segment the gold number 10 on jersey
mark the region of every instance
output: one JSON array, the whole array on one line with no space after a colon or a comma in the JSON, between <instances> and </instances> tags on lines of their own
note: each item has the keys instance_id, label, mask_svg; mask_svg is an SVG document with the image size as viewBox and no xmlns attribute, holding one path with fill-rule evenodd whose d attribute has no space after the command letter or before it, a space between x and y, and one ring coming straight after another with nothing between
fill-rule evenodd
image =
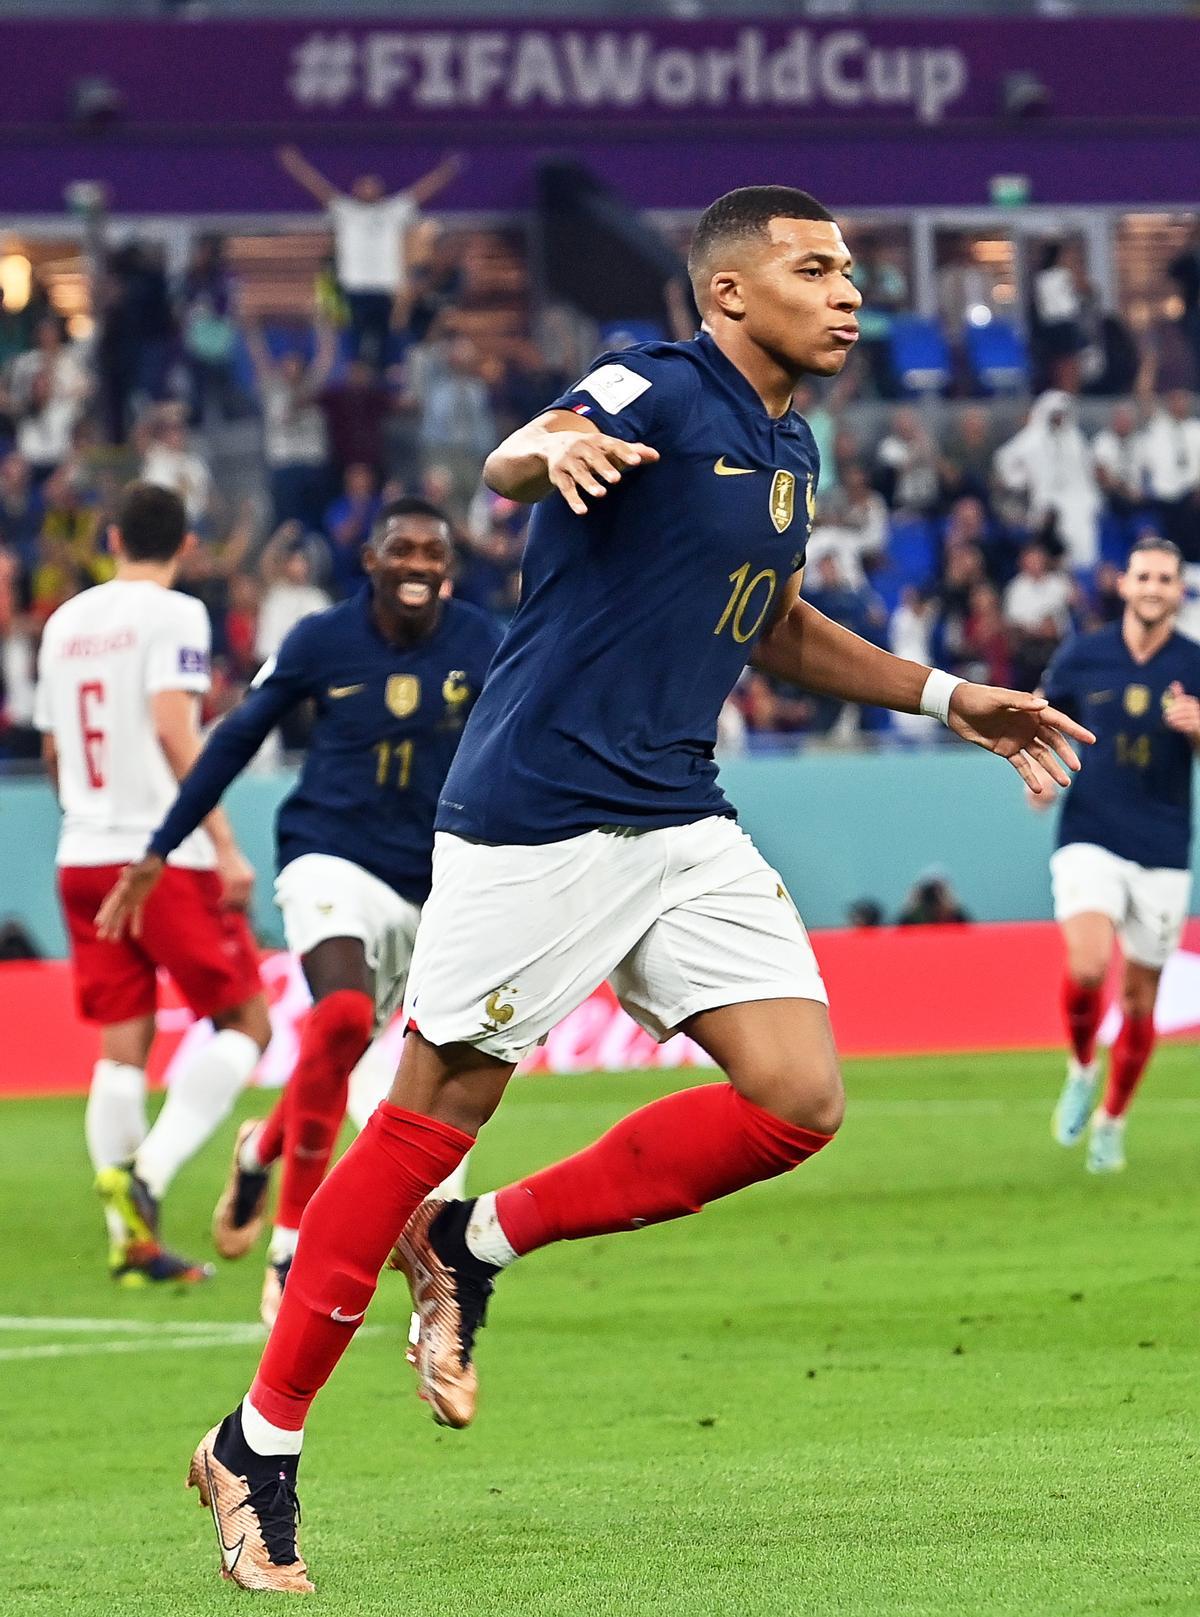
<instances>
[{"instance_id":1,"label":"gold number 10 on jersey","mask_svg":"<svg viewBox=\"0 0 1200 1617\"><path fill-rule=\"evenodd\" d=\"M762 625L775 593L777 576L773 569L763 569L748 579L751 563L747 563L728 576L733 588L725 608L714 630L714 635L719 635L728 624L734 640L742 644L752 639ZM746 621L757 599L762 599L752 623ZM765 596L759 589L765 584Z\"/></svg>"}]
</instances>

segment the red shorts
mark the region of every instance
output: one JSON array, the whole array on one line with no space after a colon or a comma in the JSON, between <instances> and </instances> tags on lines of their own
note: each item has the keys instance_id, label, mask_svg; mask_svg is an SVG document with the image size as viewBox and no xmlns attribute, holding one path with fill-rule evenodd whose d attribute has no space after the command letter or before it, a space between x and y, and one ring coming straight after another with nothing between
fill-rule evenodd
<instances>
[{"instance_id":1,"label":"red shorts","mask_svg":"<svg viewBox=\"0 0 1200 1617\"><path fill-rule=\"evenodd\" d=\"M166 866L144 909L141 935L135 938L127 930L118 942L99 938L95 924L96 913L124 866L60 867L59 888L70 941L78 1006L83 1017L107 1026L154 1013L157 1003L156 970L165 967L196 1017L213 1016L237 1006L261 992L257 950L245 915L223 907L221 881L214 871Z\"/></svg>"}]
</instances>

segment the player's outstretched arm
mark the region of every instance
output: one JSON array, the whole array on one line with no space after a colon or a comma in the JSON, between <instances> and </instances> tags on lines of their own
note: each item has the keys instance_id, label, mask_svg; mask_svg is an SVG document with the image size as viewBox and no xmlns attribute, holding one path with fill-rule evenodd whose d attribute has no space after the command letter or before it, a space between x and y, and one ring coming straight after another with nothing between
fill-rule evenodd
<instances>
[{"instance_id":1,"label":"player's outstretched arm","mask_svg":"<svg viewBox=\"0 0 1200 1617\"><path fill-rule=\"evenodd\" d=\"M336 187L304 157L297 147L289 145L277 148L276 157L284 171L314 198L322 207L327 207L341 195Z\"/></svg>"},{"instance_id":2,"label":"player's outstretched arm","mask_svg":"<svg viewBox=\"0 0 1200 1617\"><path fill-rule=\"evenodd\" d=\"M931 669L894 656L831 621L803 599L791 606L759 644L753 660L756 667L818 695L910 713L922 712L922 700ZM963 682L955 686L945 721L955 734L1008 760L1035 793L1049 791L1051 782L1064 787L1080 763L1070 741L1091 744L1094 734L1035 694Z\"/></svg>"},{"instance_id":3,"label":"player's outstretched arm","mask_svg":"<svg viewBox=\"0 0 1200 1617\"><path fill-rule=\"evenodd\" d=\"M491 453L482 469L485 483L496 492L519 503L536 503L556 489L576 515L588 514L587 500L602 497L625 473L659 459L658 451L640 442L631 442L602 433L596 424L571 411L553 409L514 432Z\"/></svg>"},{"instance_id":4,"label":"player's outstretched arm","mask_svg":"<svg viewBox=\"0 0 1200 1617\"><path fill-rule=\"evenodd\" d=\"M227 820L218 806L226 789L252 759L272 729L298 698L290 680L270 675L217 725L201 748L198 737L189 742L185 735L175 735L163 722L162 697L185 693L158 693L154 699L159 736L172 771L180 781L180 791L143 858L125 868L97 911L96 924L101 937L119 938L127 926L136 937L140 932L143 909L159 878L168 855L202 823L213 837L226 901L236 907L244 906L253 891L254 871L238 848Z\"/></svg>"},{"instance_id":5,"label":"player's outstretched arm","mask_svg":"<svg viewBox=\"0 0 1200 1617\"><path fill-rule=\"evenodd\" d=\"M462 172L465 162L461 154L452 152L446 154L437 165L406 188L406 194L417 207L424 207Z\"/></svg>"}]
</instances>

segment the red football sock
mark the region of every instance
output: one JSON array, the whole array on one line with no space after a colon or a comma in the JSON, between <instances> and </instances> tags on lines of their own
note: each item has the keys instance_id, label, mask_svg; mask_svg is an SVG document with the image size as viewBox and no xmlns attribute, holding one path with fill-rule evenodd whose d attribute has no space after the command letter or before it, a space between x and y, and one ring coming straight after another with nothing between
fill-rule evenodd
<instances>
[{"instance_id":1,"label":"red football sock","mask_svg":"<svg viewBox=\"0 0 1200 1617\"><path fill-rule=\"evenodd\" d=\"M1098 987L1088 987L1075 982L1067 973L1062 982L1061 1002L1070 1042L1075 1057L1082 1064L1090 1064L1094 1058L1096 1037L1103 1014L1103 990Z\"/></svg>"},{"instance_id":2,"label":"red football sock","mask_svg":"<svg viewBox=\"0 0 1200 1617\"><path fill-rule=\"evenodd\" d=\"M795 1127L741 1097L728 1083L717 1083L670 1095L634 1112L588 1148L497 1193L496 1216L510 1244L520 1255L551 1242L632 1229L699 1211L707 1202L790 1170L828 1144L832 1136Z\"/></svg>"},{"instance_id":3,"label":"red football sock","mask_svg":"<svg viewBox=\"0 0 1200 1617\"><path fill-rule=\"evenodd\" d=\"M344 989L328 995L314 1006L304 1027L297 1064L287 1084L284 1135L284 1167L275 1222L288 1229L298 1229L302 1214L325 1175L345 1110L350 1074L370 1042L374 1024L374 1001L363 991Z\"/></svg>"},{"instance_id":4,"label":"red football sock","mask_svg":"<svg viewBox=\"0 0 1200 1617\"><path fill-rule=\"evenodd\" d=\"M1122 1116L1127 1109L1148 1063L1155 1041L1155 1029L1152 1015L1126 1016L1111 1053L1109 1076L1103 1106L1104 1113L1113 1118Z\"/></svg>"},{"instance_id":5,"label":"red football sock","mask_svg":"<svg viewBox=\"0 0 1200 1617\"><path fill-rule=\"evenodd\" d=\"M300 1430L312 1401L345 1351L373 1296L381 1268L406 1222L425 1196L451 1172L474 1142L472 1137L451 1126L383 1102L317 1192L306 1211L279 1313L269 1338L249 1397L265 1419L288 1430Z\"/></svg>"}]
</instances>

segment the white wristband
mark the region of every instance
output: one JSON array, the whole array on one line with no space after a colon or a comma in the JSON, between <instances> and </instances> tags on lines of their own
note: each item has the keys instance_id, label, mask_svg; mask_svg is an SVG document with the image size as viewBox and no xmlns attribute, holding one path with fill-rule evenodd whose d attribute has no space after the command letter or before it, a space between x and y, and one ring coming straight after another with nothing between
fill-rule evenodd
<instances>
[{"instance_id":1,"label":"white wristband","mask_svg":"<svg viewBox=\"0 0 1200 1617\"><path fill-rule=\"evenodd\" d=\"M932 669L925 683L920 700L920 714L934 717L944 724L948 724L950 701L954 689L964 681L959 677L938 669Z\"/></svg>"}]
</instances>

